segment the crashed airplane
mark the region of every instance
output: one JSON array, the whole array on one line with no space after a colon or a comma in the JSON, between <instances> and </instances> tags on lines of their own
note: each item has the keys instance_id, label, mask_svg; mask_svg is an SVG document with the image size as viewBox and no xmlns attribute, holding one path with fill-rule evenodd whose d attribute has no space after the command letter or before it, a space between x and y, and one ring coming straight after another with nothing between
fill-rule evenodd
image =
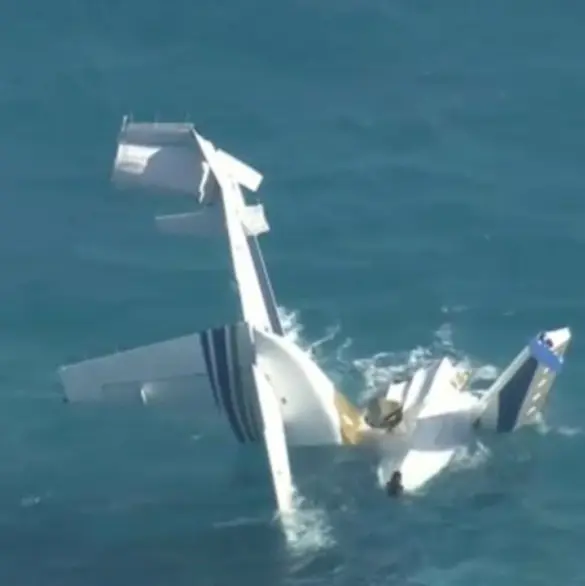
<instances>
[{"instance_id":1,"label":"crashed airplane","mask_svg":"<svg viewBox=\"0 0 585 586\"><path fill-rule=\"evenodd\" d=\"M242 190L257 191L263 179L261 173L214 145L189 123L136 123L125 117L119 134L112 179L115 185L176 194L197 199L199 211L156 217L156 223L161 232L204 237L218 235L227 239L241 307L241 319L236 323L213 325L197 333L61 367L59 372L67 400L152 403L179 400L186 395L193 404L194 421L220 428L239 443L259 445L268 460L276 508L281 514L293 510L293 483L288 451L296 446L369 444L384 461L384 480L391 494L418 490L451 463L457 449L469 441L478 429L507 434L535 421L562 366L572 333L566 327L536 334L487 390L479 393L470 389L470 373L445 357L415 371L409 378L395 382L361 409L342 394L318 365L305 351L284 336L273 292L257 238L270 230L262 204L247 205Z\"/></svg>"}]
</instances>

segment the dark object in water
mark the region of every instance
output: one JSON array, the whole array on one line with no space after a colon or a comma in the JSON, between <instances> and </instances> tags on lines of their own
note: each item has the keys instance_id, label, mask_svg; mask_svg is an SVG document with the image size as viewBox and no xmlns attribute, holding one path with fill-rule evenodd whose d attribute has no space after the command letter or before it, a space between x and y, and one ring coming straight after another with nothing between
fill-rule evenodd
<instances>
[{"instance_id":1,"label":"dark object in water","mask_svg":"<svg viewBox=\"0 0 585 586\"><path fill-rule=\"evenodd\" d=\"M387 431L392 431L396 426L400 424L403 418L403 408L401 404L394 400L383 397L376 397L367 404L365 420L367 424L376 429L383 429Z\"/></svg>"},{"instance_id":2,"label":"dark object in water","mask_svg":"<svg viewBox=\"0 0 585 586\"><path fill-rule=\"evenodd\" d=\"M395 471L386 485L387 494L390 496L399 496L403 493L402 476L400 471Z\"/></svg>"}]
</instances>

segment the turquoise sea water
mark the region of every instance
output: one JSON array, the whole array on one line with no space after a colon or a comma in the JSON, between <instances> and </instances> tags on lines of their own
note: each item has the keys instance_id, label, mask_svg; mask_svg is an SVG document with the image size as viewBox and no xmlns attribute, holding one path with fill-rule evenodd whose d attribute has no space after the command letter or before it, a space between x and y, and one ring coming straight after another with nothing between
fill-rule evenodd
<instances>
[{"instance_id":1,"label":"turquoise sea water","mask_svg":"<svg viewBox=\"0 0 585 586\"><path fill-rule=\"evenodd\" d=\"M584 8L563 2L395 2L376 0L210 2L27 0L5 6L0 24L0 265L0 585L296 585L585 585L582 545L585 534L585 481L582 433L585 313L583 261L585 120ZM232 447L198 436L187 413L64 407L55 378L57 365L124 347L161 340L233 319L237 309L221 244L169 238L154 232L153 214L186 208L183 201L121 195L108 184L116 136L123 114L143 120L192 120L215 142L265 173L261 194L273 231L261 240L276 293L291 334L315 350L321 364L356 400L398 368L446 351L472 363L492 377L537 330L569 325L575 333L566 369L556 386L542 427L490 445L483 455L464 459L422 498L396 504L378 489L373 465L348 452L294 456L298 483L304 498L296 543L287 546L272 519L255 454L235 454Z\"/></svg>"}]
</instances>

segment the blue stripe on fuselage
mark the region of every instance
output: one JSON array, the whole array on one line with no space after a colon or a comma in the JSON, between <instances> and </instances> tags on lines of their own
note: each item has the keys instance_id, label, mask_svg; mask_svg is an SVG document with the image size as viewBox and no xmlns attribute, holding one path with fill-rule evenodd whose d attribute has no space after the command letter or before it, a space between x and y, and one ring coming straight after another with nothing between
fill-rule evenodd
<instances>
[{"instance_id":1,"label":"blue stripe on fuselage","mask_svg":"<svg viewBox=\"0 0 585 586\"><path fill-rule=\"evenodd\" d=\"M227 350L226 329L222 327L211 330L211 334L213 351L218 379L221 400L229 422L233 432L240 443L245 443L245 438L244 433L239 423L232 397L230 386L229 365L228 361Z\"/></svg>"},{"instance_id":2,"label":"blue stripe on fuselage","mask_svg":"<svg viewBox=\"0 0 585 586\"><path fill-rule=\"evenodd\" d=\"M211 330L208 330L201 332L200 337L206 369L208 374L208 378L212 389L214 401L217 407L220 408L219 393L218 387L213 366L214 363L211 354Z\"/></svg>"},{"instance_id":3,"label":"blue stripe on fuselage","mask_svg":"<svg viewBox=\"0 0 585 586\"><path fill-rule=\"evenodd\" d=\"M237 326L231 326L225 330L229 330L229 343L231 363L232 380L235 399L234 407L237 411L245 436L248 441L253 442L258 439L259 434L248 405L249 396L243 386L240 367L241 367L238 347L237 330Z\"/></svg>"}]
</instances>

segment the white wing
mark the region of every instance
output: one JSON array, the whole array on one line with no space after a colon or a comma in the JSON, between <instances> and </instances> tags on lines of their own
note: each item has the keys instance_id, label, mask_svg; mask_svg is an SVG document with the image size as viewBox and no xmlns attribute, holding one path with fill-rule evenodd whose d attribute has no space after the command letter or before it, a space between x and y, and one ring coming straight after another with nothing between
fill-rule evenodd
<instances>
[{"instance_id":1,"label":"white wing","mask_svg":"<svg viewBox=\"0 0 585 586\"><path fill-rule=\"evenodd\" d=\"M260 366L256 364L250 328L244 322L233 325L211 329L195 334L94 359L61 368L60 373L67 398L72 401L119 401L145 403L156 401L177 401L191 405L194 421L223 419L240 444L254 443L264 445L270 470L276 505L281 512L290 512L293 506L293 490L283 418L274 390Z\"/></svg>"},{"instance_id":2,"label":"white wing","mask_svg":"<svg viewBox=\"0 0 585 586\"><path fill-rule=\"evenodd\" d=\"M91 401L147 403L164 401L190 405L195 420L223 417L239 442L244 443L258 441L262 435L255 389L251 368L253 355L248 327L243 323L210 329L191 335L114 354L62 367L59 372L67 398L72 402Z\"/></svg>"},{"instance_id":3,"label":"white wing","mask_svg":"<svg viewBox=\"0 0 585 586\"><path fill-rule=\"evenodd\" d=\"M205 157L197 143L195 126L191 123L144 123L132 122L125 116L118 137L118 144L112 174L112 180L118 187L131 187L156 190L179 195L198 195L201 203L208 202L214 197L214 192L205 193L205 186L212 188L208 183L209 169ZM251 191L257 191L263 178L259 172L221 149L215 151L217 163L240 185Z\"/></svg>"}]
</instances>

